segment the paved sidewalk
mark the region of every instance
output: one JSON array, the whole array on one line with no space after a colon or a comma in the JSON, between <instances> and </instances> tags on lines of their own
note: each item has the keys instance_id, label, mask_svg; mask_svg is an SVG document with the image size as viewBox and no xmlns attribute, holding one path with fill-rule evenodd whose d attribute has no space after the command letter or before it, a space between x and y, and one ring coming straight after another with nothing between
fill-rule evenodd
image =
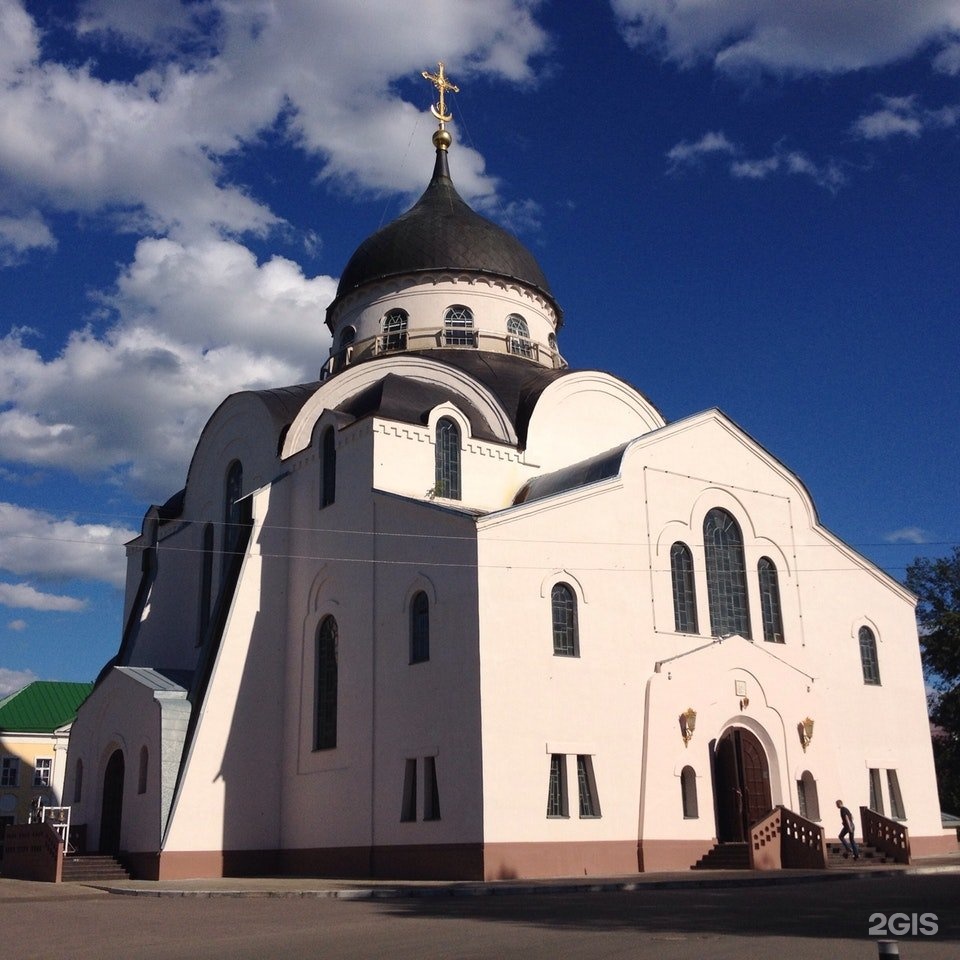
<instances>
[{"instance_id":1,"label":"paved sidewalk","mask_svg":"<svg viewBox=\"0 0 960 960\"><path fill-rule=\"evenodd\" d=\"M707 889L831 882L850 878L887 877L902 875L960 874L960 854L915 860L911 866L891 865L820 870L751 871L692 871L640 874L618 877L507 881L399 881L288 877L266 878L228 878L158 881L129 880L51 884L0 878L0 902L99 898L104 896L298 898L379 899L438 897L467 897L585 893L655 889L699 888Z\"/></svg>"}]
</instances>

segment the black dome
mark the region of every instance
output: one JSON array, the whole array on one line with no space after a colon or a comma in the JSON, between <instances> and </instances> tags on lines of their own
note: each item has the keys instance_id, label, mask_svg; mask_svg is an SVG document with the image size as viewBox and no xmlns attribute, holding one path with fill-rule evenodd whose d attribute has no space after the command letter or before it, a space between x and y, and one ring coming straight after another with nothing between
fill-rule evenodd
<instances>
[{"instance_id":1,"label":"black dome","mask_svg":"<svg viewBox=\"0 0 960 960\"><path fill-rule=\"evenodd\" d=\"M560 314L546 279L534 256L510 233L473 211L458 194L449 176L445 150L438 149L433 177L425 192L411 209L364 241L357 249L345 267L338 286L337 299L369 282L408 273L442 270L464 270L516 280L540 292Z\"/></svg>"}]
</instances>

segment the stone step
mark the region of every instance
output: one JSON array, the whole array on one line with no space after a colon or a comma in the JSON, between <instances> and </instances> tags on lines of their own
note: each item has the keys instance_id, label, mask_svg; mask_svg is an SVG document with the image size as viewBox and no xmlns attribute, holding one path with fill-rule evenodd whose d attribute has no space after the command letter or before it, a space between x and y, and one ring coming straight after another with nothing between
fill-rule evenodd
<instances>
[{"instance_id":1,"label":"stone step","mask_svg":"<svg viewBox=\"0 0 960 960\"><path fill-rule=\"evenodd\" d=\"M750 864L748 844L744 843L718 843L694 865L692 869L749 869Z\"/></svg>"},{"instance_id":2,"label":"stone step","mask_svg":"<svg viewBox=\"0 0 960 960\"><path fill-rule=\"evenodd\" d=\"M119 879L130 879L129 871L114 857L103 855L85 855L81 856L65 856L63 863L62 882L76 882L96 880Z\"/></svg>"}]
</instances>

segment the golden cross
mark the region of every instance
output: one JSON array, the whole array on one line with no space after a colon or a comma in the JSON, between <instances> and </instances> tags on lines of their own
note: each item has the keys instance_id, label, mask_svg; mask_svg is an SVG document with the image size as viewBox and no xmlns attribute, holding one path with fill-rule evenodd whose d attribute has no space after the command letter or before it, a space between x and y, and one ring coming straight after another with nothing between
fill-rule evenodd
<instances>
[{"instance_id":1,"label":"golden cross","mask_svg":"<svg viewBox=\"0 0 960 960\"><path fill-rule=\"evenodd\" d=\"M459 88L448 80L444 72L444 64L441 60L438 64L438 72L434 75L425 70L421 75L433 84L439 92L439 103L435 105L431 104L430 111L441 124L452 121L452 115L446 112L445 93L449 91L459 93Z\"/></svg>"}]
</instances>

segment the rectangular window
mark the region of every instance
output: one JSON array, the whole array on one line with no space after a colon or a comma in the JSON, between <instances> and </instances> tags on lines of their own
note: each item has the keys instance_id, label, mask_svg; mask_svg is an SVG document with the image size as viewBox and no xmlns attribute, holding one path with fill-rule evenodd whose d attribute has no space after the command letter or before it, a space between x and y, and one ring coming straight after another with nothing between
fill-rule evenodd
<instances>
[{"instance_id":1,"label":"rectangular window","mask_svg":"<svg viewBox=\"0 0 960 960\"><path fill-rule=\"evenodd\" d=\"M0 763L0 786L7 787L19 787L19 758L13 757L4 757Z\"/></svg>"},{"instance_id":2,"label":"rectangular window","mask_svg":"<svg viewBox=\"0 0 960 960\"><path fill-rule=\"evenodd\" d=\"M577 755L577 767L579 798L579 814L581 818L597 818L601 815L592 762L592 757L588 755Z\"/></svg>"},{"instance_id":3,"label":"rectangular window","mask_svg":"<svg viewBox=\"0 0 960 960\"><path fill-rule=\"evenodd\" d=\"M902 797L899 786L897 771L893 769L888 769L887 774L888 790L890 799L891 811L891 818L898 820L905 820L906 818Z\"/></svg>"},{"instance_id":4,"label":"rectangular window","mask_svg":"<svg viewBox=\"0 0 960 960\"><path fill-rule=\"evenodd\" d=\"M885 815L885 811L882 794L880 773L880 769L869 768L869 778L870 794L869 805L870 809L882 816Z\"/></svg>"},{"instance_id":5,"label":"rectangular window","mask_svg":"<svg viewBox=\"0 0 960 960\"><path fill-rule=\"evenodd\" d=\"M424 757L424 821L441 820L438 784L435 756Z\"/></svg>"},{"instance_id":6,"label":"rectangular window","mask_svg":"<svg viewBox=\"0 0 960 960\"><path fill-rule=\"evenodd\" d=\"M552 754L550 760L550 768L548 792L547 817L552 818L564 818L568 816L566 756L561 754Z\"/></svg>"},{"instance_id":7,"label":"rectangular window","mask_svg":"<svg viewBox=\"0 0 960 960\"><path fill-rule=\"evenodd\" d=\"M51 782L52 758L36 758L35 765L33 783L33 787L48 787Z\"/></svg>"},{"instance_id":8,"label":"rectangular window","mask_svg":"<svg viewBox=\"0 0 960 960\"><path fill-rule=\"evenodd\" d=\"M401 817L401 822L412 822L416 820L417 780L417 758L407 758L405 764Z\"/></svg>"}]
</instances>

